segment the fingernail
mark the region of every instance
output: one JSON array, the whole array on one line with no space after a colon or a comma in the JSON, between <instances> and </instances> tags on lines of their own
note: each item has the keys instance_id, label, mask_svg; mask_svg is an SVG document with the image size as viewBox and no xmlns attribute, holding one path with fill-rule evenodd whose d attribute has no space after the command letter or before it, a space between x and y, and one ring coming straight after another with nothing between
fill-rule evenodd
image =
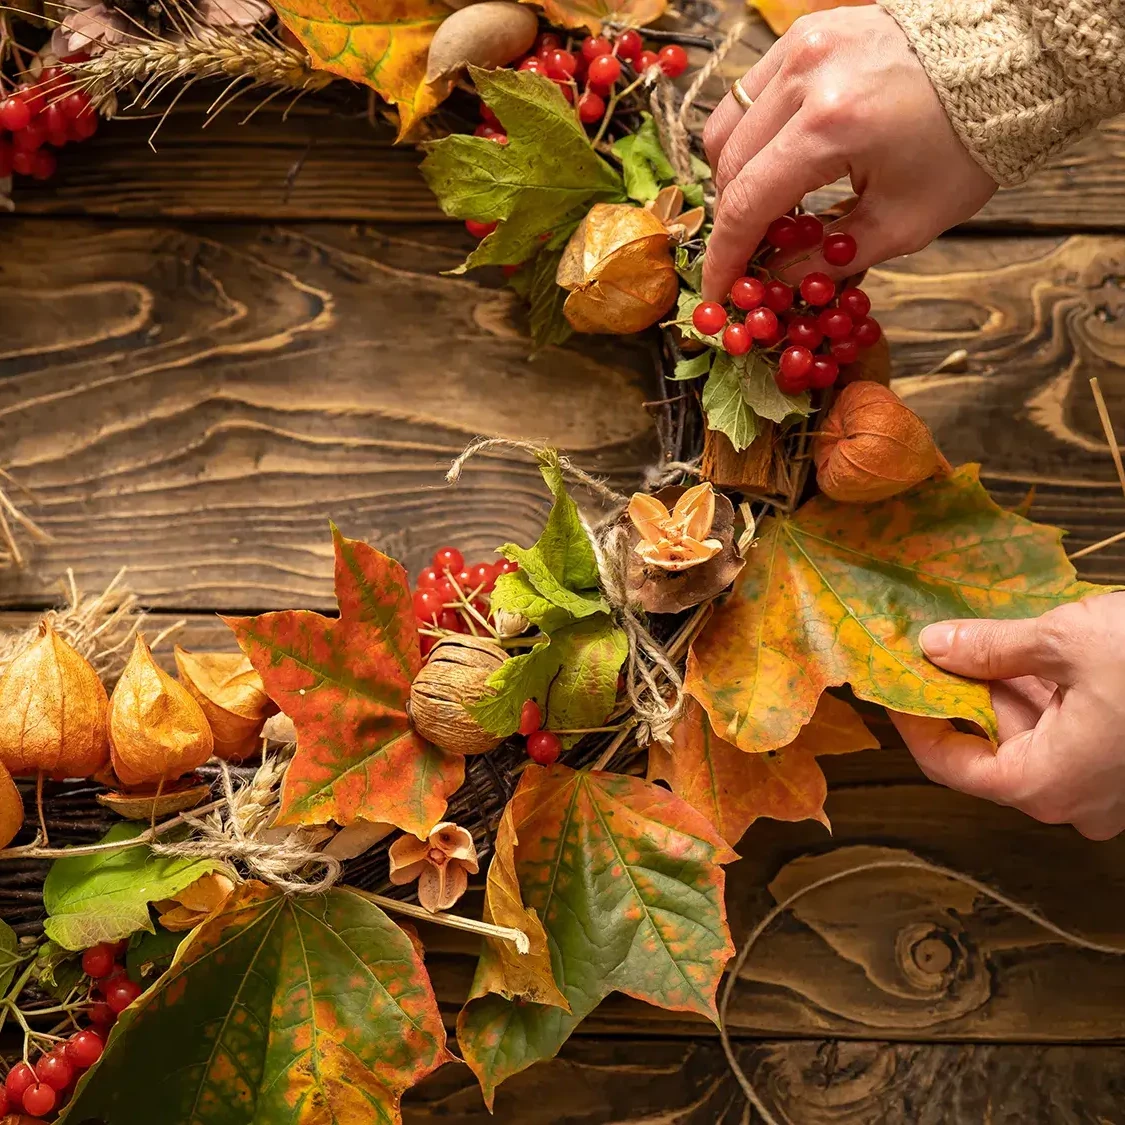
<instances>
[{"instance_id":1,"label":"fingernail","mask_svg":"<svg viewBox=\"0 0 1125 1125\"><path fill-rule=\"evenodd\" d=\"M939 623L927 626L922 631L919 638L921 647L928 657L943 657L949 653L953 645L956 626L951 623Z\"/></svg>"}]
</instances>

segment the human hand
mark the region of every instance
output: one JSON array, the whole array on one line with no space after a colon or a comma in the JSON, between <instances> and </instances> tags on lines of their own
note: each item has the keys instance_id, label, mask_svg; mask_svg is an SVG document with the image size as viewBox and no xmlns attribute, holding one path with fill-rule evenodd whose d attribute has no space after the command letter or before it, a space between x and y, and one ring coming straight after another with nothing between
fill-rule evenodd
<instances>
[{"instance_id":1,"label":"human hand","mask_svg":"<svg viewBox=\"0 0 1125 1125\"><path fill-rule=\"evenodd\" d=\"M843 7L801 17L740 81L755 105L745 111L729 92L708 120L703 138L719 196L704 266L703 296L722 302L762 239L769 223L798 205L806 194L848 175L859 200L854 209L830 228L854 235L859 255L846 269L832 268L817 257L801 265L800 276L815 269L838 278L927 245L937 234L977 213L998 187L959 140L923 68L895 20L880 7Z\"/></svg>"},{"instance_id":2,"label":"human hand","mask_svg":"<svg viewBox=\"0 0 1125 1125\"><path fill-rule=\"evenodd\" d=\"M999 725L1000 745L995 747L985 739L956 731L948 721L891 712L891 717L921 769L932 781L1018 809L1048 824L1070 823L1089 839L1105 840L1125 830L1125 592L1094 597L1054 609L1035 619L947 621L924 628L920 639L924 653L939 667L955 673L992 681L992 698Z\"/></svg>"}]
</instances>

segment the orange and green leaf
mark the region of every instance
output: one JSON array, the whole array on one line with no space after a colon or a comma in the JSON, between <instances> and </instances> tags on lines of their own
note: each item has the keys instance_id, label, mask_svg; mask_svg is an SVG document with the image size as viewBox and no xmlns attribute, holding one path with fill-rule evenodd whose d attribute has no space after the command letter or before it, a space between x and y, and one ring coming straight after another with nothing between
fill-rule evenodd
<instances>
[{"instance_id":1,"label":"orange and green leaf","mask_svg":"<svg viewBox=\"0 0 1125 1125\"><path fill-rule=\"evenodd\" d=\"M276 0L274 6L283 24L293 33L307 50L314 67L369 86L399 109L400 122L399 137L404 137L415 124L439 105L448 89L435 87L425 81L429 46L439 25L453 10L441 0Z\"/></svg>"},{"instance_id":2,"label":"orange and green leaf","mask_svg":"<svg viewBox=\"0 0 1125 1125\"><path fill-rule=\"evenodd\" d=\"M820 754L844 754L879 746L856 711L845 702L827 694L822 696L812 718L790 745L771 753L750 754L716 736L701 706L688 698L681 719L673 730L671 747L654 742L649 751L649 780L665 780L674 792L707 817L727 842L734 847L752 823L761 816L783 821L814 819L830 827L824 808L828 785L816 758Z\"/></svg>"},{"instance_id":3,"label":"orange and green leaf","mask_svg":"<svg viewBox=\"0 0 1125 1125\"><path fill-rule=\"evenodd\" d=\"M600 34L603 22L612 22L637 27L644 27L654 22L663 15L667 7L667 0L521 0L526 3L533 3L542 8L547 21L554 25L566 28L587 28L593 36Z\"/></svg>"},{"instance_id":4,"label":"orange and green leaf","mask_svg":"<svg viewBox=\"0 0 1125 1125\"><path fill-rule=\"evenodd\" d=\"M222 912L197 928L181 946L171 969L119 1018L101 1061L79 1084L67 1119L121 1125L163 1121L186 1125L368 1125L399 1125L401 1094L449 1059L441 1017L429 979L410 937L369 900L341 887L320 896L286 896L259 883L246 883L232 894Z\"/></svg>"},{"instance_id":5,"label":"orange and green leaf","mask_svg":"<svg viewBox=\"0 0 1125 1125\"><path fill-rule=\"evenodd\" d=\"M752 6L760 13L774 33L780 36L786 32L799 17L812 13L843 6L859 6L869 4L874 0L752 0Z\"/></svg>"},{"instance_id":6,"label":"orange and green leaf","mask_svg":"<svg viewBox=\"0 0 1125 1125\"><path fill-rule=\"evenodd\" d=\"M297 751L285 774L278 824L349 824L358 819L390 823L423 838L443 817L449 797L464 780L464 759L430 745L411 729L407 713L410 685L421 665L420 646L407 575L401 565L362 542L344 538L334 527L335 579L340 615L336 620L311 611L281 611L250 618L226 619L263 681L267 693L296 726Z\"/></svg>"},{"instance_id":7,"label":"orange and green leaf","mask_svg":"<svg viewBox=\"0 0 1125 1125\"><path fill-rule=\"evenodd\" d=\"M818 495L792 516L768 518L729 599L718 608L689 651L686 688L705 707L715 731L744 751L763 752L787 746L810 719L825 688L849 683L858 697L910 714L971 720L994 739L997 726L986 685L942 671L924 658L917 640L923 626L948 618L1027 618L1104 589L1078 580L1061 546L1062 532L1002 510L980 485L977 466L967 464L945 479L928 481L897 497L870 505L840 504Z\"/></svg>"},{"instance_id":8,"label":"orange and green leaf","mask_svg":"<svg viewBox=\"0 0 1125 1125\"><path fill-rule=\"evenodd\" d=\"M580 1022L611 992L618 991L664 1008L692 1012L717 1020L715 995L720 976L733 951L725 916L723 864L737 857L700 813L676 796L639 778L599 772L576 772L560 765L548 769L532 766L525 771L510 806L512 827L518 838L513 855L523 903L540 917L546 932L554 979L571 1010L489 994L470 1001L458 1020L458 1040L466 1061L477 1075L489 1105L500 1082L542 1059L553 1057Z\"/></svg>"}]
</instances>

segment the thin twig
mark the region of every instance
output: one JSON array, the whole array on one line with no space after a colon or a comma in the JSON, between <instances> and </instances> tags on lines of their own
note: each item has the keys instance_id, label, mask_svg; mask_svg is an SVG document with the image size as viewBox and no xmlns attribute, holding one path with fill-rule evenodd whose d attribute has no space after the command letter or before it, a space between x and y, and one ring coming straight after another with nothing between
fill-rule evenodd
<instances>
[{"instance_id":1,"label":"thin twig","mask_svg":"<svg viewBox=\"0 0 1125 1125\"><path fill-rule=\"evenodd\" d=\"M1072 561L1079 559L1113 545L1125 539L1125 531L1113 535L1072 553L1068 554L1067 558Z\"/></svg>"},{"instance_id":2,"label":"thin twig","mask_svg":"<svg viewBox=\"0 0 1125 1125\"><path fill-rule=\"evenodd\" d=\"M495 938L513 943L518 952L525 955L530 952L530 943L526 934L521 930L496 925L457 915L440 912L434 913L412 904L356 888L349 888L366 899L386 910L396 912L418 920Z\"/></svg>"},{"instance_id":3,"label":"thin twig","mask_svg":"<svg viewBox=\"0 0 1125 1125\"><path fill-rule=\"evenodd\" d=\"M1125 471L1119 447L1098 378L1094 375L1089 381L1099 415L1122 490L1125 494Z\"/></svg>"}]
</instances>

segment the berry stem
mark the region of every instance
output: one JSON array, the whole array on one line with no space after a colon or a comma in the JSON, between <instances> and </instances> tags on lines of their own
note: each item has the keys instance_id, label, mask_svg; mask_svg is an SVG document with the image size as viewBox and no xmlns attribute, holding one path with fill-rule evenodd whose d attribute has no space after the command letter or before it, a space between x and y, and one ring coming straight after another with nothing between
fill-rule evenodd
<instances>
[{"instance_id":1,"label":"berry stem","mask_svg":"<svg viewBox=\"0 0 1125 1125\"><path fill-rule=\"evenodd\" d=\"M591 142L592 146L596 147L603 138L613 114L620 100L629 94L641 85L644 79L643 73L622 90L613 92L607 100L606 111L598 131Z\"/></svg>"},{"instance_id":2,"label":"berry stem","mask_svg":"<svg viewBox=\"0 0 1125 1125\"><path fill-rule=\"evenodd\" d=\"M39 770L37 774L36 791L36 803L39 827L39 838L37 842L44 847L49 847L48 833L46 826L43 796L44 774L43 770Z\"/></svg>"}]
</instances>

